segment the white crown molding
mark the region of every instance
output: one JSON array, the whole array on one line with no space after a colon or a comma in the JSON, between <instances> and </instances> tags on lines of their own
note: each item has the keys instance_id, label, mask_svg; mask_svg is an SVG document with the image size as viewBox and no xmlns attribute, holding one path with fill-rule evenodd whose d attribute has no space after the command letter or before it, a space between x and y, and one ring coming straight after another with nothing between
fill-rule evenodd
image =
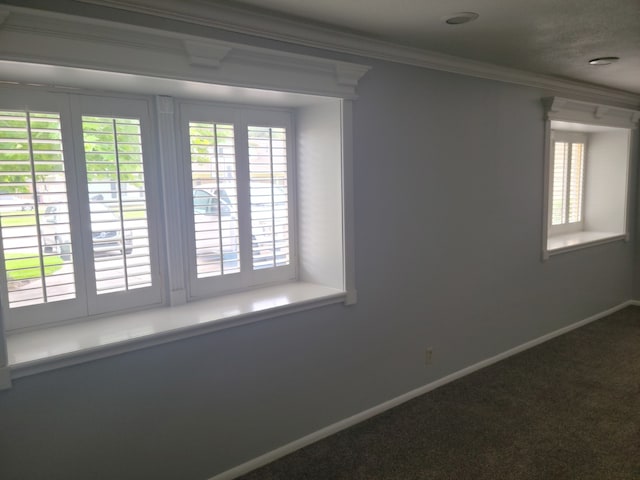
<instances>
[{"instance_id":1,"label":"white crown molding","mask_svg":"<svg viewBox=\"0 0 640 480\"><path fill-rule=\"evenodd\" d=\"M150 15L288 43L421 67L543 89L550 94L562 94L613 105L635 108L640 106L640 95L599 86L461 58L426 50L407 47L308 23L235 7L224 4L214 4L201 0L77 0L82 2Z\"/></svg>"},{"instance_id":2,"label":"white crown molding","mask_svg":"<svg viewBox=\"0 0 640 480\"><path fill-rule=\"evenodd\" d=\"M0 60L67 67L223 85L352 99L356 98L355 90L359 79L369 70L369 66L235 43L221 41L174 32L112 22L104 20L10 6L5 6L0 9L0 18L6 18L0 25Z\"/></svg>"},{"instance_id":3,"label":"white crown molding","mask_svg":"<svg viewBox=\"0 0 640 480\"><path fill-rule=\"evenodd\" d=\"M606 106L588 102L578 101L560 97L543 98L543 103L546 109L547 118L550 120L558 120L591 124L630 129L637 127L640 116L640 111L616 107Z\"/></svg>"}]
</instances>

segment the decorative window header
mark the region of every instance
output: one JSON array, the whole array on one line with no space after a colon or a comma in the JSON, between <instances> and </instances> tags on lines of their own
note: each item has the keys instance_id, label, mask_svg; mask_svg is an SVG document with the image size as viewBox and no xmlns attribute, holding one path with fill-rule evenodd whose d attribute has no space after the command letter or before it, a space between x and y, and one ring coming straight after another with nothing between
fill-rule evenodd
<instances>
[{"instance_id":1,"label":"decorative window header","mask_svg":"<svg viewBox=\"0 0 640 480\"><path fill-rule=\"evenodd\" d=\"M213 39L101 20L10 6L0 7L0 58L7 61L78 68L240 87L265 89L349 99L357 97L355 90L359 79L372 67L356 64L221 41Z\"/></svg>"},{"instance_id":2,"label":"decorative window header","mask_svg":"<svg viewBox=\"0 0 640 480\"><path fill-rule=\"evenodd\" d=\"M565 121L629 129L636 128L640 119L640 111L621 108L579 101L558 97L550 97L542 99L545 107L547 120L561 120Z\"/></svg>"}]
</instances>

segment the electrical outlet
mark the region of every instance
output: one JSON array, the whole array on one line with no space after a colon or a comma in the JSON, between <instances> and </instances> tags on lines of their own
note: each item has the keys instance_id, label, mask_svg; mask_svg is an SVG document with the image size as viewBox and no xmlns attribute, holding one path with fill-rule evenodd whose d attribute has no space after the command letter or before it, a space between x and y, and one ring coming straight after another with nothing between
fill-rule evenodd
<instances>
[{"instance_id":1,"label":"electrical outlet","mask_svg":"<svg viewBox=\"0 0 640 480\"><path fill-rule=\"evenodd\" d=\"M433 349L430 347L428 347L425 351L425 365L430 365L432 362L433 353Z\"/></svg>"}]
</instances>

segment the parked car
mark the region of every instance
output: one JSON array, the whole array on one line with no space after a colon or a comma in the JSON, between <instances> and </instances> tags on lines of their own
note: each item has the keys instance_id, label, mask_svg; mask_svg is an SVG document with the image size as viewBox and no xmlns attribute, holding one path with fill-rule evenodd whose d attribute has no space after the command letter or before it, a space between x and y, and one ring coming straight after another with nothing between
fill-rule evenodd
<instances>
[{"instance_id":1,"label":"parked car","mask_svg":"<svg viewBox=\"0 0 640 480\"><path fill-rule=\"evenodd\" d=\"M22 198L16 195L0 194L0 211L4 212L19 211L28 211L34 209L34 203L33 199L29 198Z\"/></svg>"},{"instance_id":2,"label":"parked car","mask_svg":"<svg viewBox=\"0 0 640 480\"><path fill-rule=\"evenodd\" d=\"M225 258L238 254L237 207L234 200L236 196L236 188L235 184L221 183L199 185L193 189L193 197L196 237L196 248L200 251L204 250L210 253L219 254L220 247L219 236L219 214L229 224L233 223L236 228L232 230L226 229L222 241ZM286 190L280 187L275 187L275 195L270 184L258 182L250 182L251 198L252 244L254 263L254 268L267 267L272 265L274 255L280 260L288 257L288 235L283 239L281 234L276 234L276 242L287 247L279 247L273 252L273 208L277 211L286 211L288 207L287 194Z\"/></svg>"},{"instance_id":3,"label":"parked car","mask_svg":"<svg viewBox=\"0 0 640 480\"><path fill-rule=\"evenodd\" d=\"M222 258L226 261L239 261L239 239L236 207L230 198L235 197L232 187L223 188L215 184L203 184L193 189L193 200L194 214L195 236L197 255L204 255Z\"/></svg>"},{"instance_id":4,"label":"parked car","mask_svg":"<svg viewBox=\"0 0 640 480\"><path fill-rule=\"evenodd\" d=\"M120 218L114 212L104 205L99 203L90 203L90 209L91 225L93 245L94 252L118 251L121 253L131 254L133 250L133 232L130 230L124 230L124 235L122 235L122 226Z\"/></svg>"},{"instance_id":5,"label":"parked car","mask_svg":"<svg viewBox=\"0 0 640 480\"><path fill-rule=\"evenodd\" d=\"M122 235L121 221L115 213L104 205L97 203L90 203L90 210L93 252L115 252L131 254L133 250L133 233L129 230L124 230L124 235ZM70 228L68 210L66 205L48 205L45 210L41 224L42 242L45 253L56 253L62 255L69 255L71 248Z\"/></svg>"}]
</instances>

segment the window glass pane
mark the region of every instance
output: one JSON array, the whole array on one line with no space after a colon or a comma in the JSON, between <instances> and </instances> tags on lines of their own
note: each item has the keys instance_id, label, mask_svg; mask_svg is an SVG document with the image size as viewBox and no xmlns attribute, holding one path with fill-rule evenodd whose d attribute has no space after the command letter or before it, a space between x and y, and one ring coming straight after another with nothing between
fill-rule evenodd
<instances>
[{"instance_id":1,"label":"window glass pane","mask_svg":"<svg viewBox=\"0 0 640 480\"><path fill-rule=\"evenodd\" d=\"M76 294L72 254L60 116L56 113L0 111L0 225L10 308L75 298Z\"/></svg>"},{"instance_id":2,"label":"window glass pane","mask_svg":"<svg viewBox=\"0 0 640 480\"><path fill-rule=\"evenodd\" d=\"M581 222L582 206L583 176L584 143L571 143L571 162L569 180L568 217L568 223Z\"/></svg>"},{"instance_id":3,"label":"window glass pane","mask_svg":"<svg viewBox=\"0 0 640 480\"><path fill-rule=\"evenodd\" d=\"M189 131L195 234L196 274L198 278L211 277L236 273L240 272L239 257L238 205L234 132L234 125L213 123L189 122Z\"/></svg>"},{"instance_id":4,"label":"window glass pane","mask_svg":"<svg viewBox=\"0 0 640 480\"><path fill-rule=\"evenodd\" d=\"M140 119L82 116L82 123L89 198L92 242L97 294L129 290L151 286L151 265L147 210L145 189Z\"/></svg>"},{"instance_id":5,"label":"window glass pane","mask_svg":"<svg viewBox=\"0 0 640 480\"><path fill-rule=\"evenodd\" d=\"M248 126L250 186L251 226L253 245L253 270L290 264L289 216L286 135L286 128Z\"/></svg>"},{"instance_id":6,"label":"window glass pane","mask_svg":"<svg viewBox=\"0 0 640 480\"><path fill-rule=\"evenodd\" d=\"M566 222L566 196L567 190L566 185L567 169L569 157L569 144L565 142L554 142L553 169L552 192L552 225L558 225Z\"/></svg>"}]
</instances>

